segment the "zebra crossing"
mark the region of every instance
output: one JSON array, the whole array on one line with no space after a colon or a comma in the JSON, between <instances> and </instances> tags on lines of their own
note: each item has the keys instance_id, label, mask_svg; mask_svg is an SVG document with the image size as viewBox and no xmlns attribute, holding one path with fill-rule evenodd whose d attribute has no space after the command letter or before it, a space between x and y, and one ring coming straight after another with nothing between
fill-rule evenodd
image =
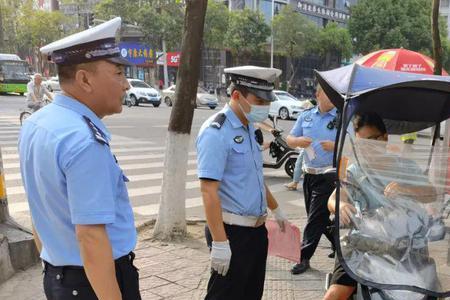
<instances>
[{"instance_id":1,"label":"zebra crossing","mask_svg":"<svg viewBox=\"0 0 450 300\"><path fill-rule=\"evenodd\" d=\"M130 180L128 184L128 191L135 215L136 221L149 219L158 213L165 154L165 147L150 141L127 137L114 134L115 126L108 126L112 133L112 140L111 149L116 156L121 167ZM22 184L17 146L17 141L20 128L18 117L11 115L1 115L0 120L0 141L10 214L20 223L26 226L30 225L29 209L25 191ZM186 185L186 209L197 209L193 216L201 218L203 215L202 202L196 168L197 164L195 151L190 151L188 155L188 165ZM265 171L266 175L284 177L284 183L287 179L283 169L274 171ZM281 183L269 185L273 193L285 191ZM120 126L116 128L133 128L133 126ZM298 200L291 201L295 206ZM159 127L154 130L164 130Z\"/></svg>"}]
</instances>

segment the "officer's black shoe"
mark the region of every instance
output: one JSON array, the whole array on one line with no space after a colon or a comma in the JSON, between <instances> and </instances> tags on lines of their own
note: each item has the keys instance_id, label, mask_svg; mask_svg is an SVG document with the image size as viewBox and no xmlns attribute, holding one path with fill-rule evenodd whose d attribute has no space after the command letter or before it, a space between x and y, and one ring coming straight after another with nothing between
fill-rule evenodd
<instances>
[{"instance_id":1,"label":"officer's black shoe","mask_svg":"<svg viewBox=\"0 0 450 300\"><path fill-rule=\"evenodd\" d=\"M303 260L302 262L293 266L291 270L291 273L295 275L301 274L308 270L310 267L310 265L309 260Z\"/></svg>"},{"instance_id":2,"label":"officer's black shoe","mask_svg":"<svg viewBox=\"0 0 450 300\"><path fill-rule=\"evenodd\" d=\"M335 251L331 252L329 255L328 253L328 258L335 258Z\"/></svg>"}]
</instances>

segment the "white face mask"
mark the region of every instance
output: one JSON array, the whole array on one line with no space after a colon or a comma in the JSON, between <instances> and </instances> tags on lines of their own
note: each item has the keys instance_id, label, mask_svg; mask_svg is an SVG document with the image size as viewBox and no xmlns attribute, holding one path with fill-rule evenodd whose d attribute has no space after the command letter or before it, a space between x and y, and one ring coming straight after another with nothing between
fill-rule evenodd
<instances>
[{"instance_id":1,"label":"white face mask","mask_svg":"<svg viewBox=\"0 0 450 300\"><path fill-rule=\"evenodd\" d=\"M250 107L250 112L248 113L245 112L240 103L239 104L240 107L242 112L243 112L247 119L250 123L261 122L265 121L268 117L269 113L270 105L253 105L251 104L244 98L247 103Z\"/></svg>"}]
</instances>

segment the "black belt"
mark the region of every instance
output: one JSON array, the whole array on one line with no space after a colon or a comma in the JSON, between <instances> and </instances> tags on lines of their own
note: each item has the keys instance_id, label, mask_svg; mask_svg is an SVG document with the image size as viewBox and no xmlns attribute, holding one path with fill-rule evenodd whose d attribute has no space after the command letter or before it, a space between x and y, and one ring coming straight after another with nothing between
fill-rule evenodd
<instances>
[{"instance_id":1,"label":"black belt","mask_svg":"<svg viewBox=\"0 0 450 300\"><path fill-rule=\"evenodd\" d=\"M55 266L44 260L43 263L44 267L44 271L48 271L47 270L51 271L64 272L70 270L79 270L77 271L83 270L84 272L84 267L82 266L75 266L71 265L61 266ZM134 252L130 252L130 253L119 258L115 260L114 261L116 265L124 264L133 263L135 257L135 253Z\"/></svg>"}]
</instances>

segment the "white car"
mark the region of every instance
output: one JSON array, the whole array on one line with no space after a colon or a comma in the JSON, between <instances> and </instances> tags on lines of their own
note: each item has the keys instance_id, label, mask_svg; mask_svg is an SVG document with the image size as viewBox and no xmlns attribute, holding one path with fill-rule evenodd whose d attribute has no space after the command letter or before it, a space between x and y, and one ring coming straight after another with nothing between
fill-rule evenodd
<instances>
[{"instance_id":1,"label":"white car","mask_svg":"<svg viewBox=\"0 0 450 300\"><path fill-rule=\"evenodd\" d=\"M45 80L44 85L50 92L58 91L62 90L60 88L59 80L58 76L57 76L49 78L46 82Z\"/></svg>"},{"instance_id":2,"label":"white car","mask_svg":"<svg viewBox=\"0 0 450 300\"><path fill-rule=\"evenodd\" d=\"M130 88L127 92L126 100L125 97L123 101L124 105L127 99L132 106L137 106L141 103L147 103L151 104L155 107L159 107L161 103L161 96L159 92L154 88L150 85L143 81L138 79L128 79L129 85L130 83Z\"/></svg>"},{"instance_id":3,"label":"white car","mask_svg":"<svg viewBox=\"0 0 450 300\"><path fill-rule=\"evenodd\" d=\"M284 120L292 119L296 119L303 110L307 109L313 106L307 99L303 100L299 100L289 93L285 91L277 90L273 91L276 96L277 100L270 103L269 116L273 117L276 116Z\"/></svg>"},{"instance_id":4,"label":"white car","mask_svg":"<svg viewBox=\"0 0 450 300\"><path fill-rule=\"evenodd\" d=\"M197 87L197 94L195 107L203 106L204 107L208 107L211 109L215 109L218 105L218 100L216 96L209 93L201 87ZM172 106L175 101L176 101L175 96L176 87L177 86L173 85L168 88L162 91L163 95L164 103L168 106Z\"/></svg>"}]
</instances>

